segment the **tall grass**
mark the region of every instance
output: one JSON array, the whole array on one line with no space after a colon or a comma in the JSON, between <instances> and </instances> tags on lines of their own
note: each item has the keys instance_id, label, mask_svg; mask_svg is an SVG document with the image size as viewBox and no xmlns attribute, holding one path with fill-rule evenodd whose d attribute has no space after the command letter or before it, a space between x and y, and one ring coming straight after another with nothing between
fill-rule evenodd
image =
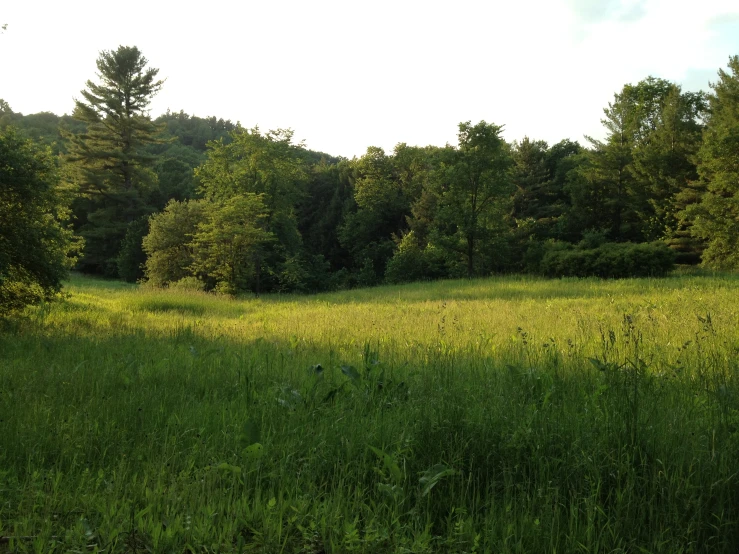
<instances>
[{"instance_id":1,"label":"tall grass","mask_svg":"<svg viewBox=\"0 0 739 554\"><path fill-rule=\"evenodd\" d=\"M720 275L615 281L538 279L515 277L377 288L308 297L280 296L235 300L198 293L152 290L75 277L63 302L28 311L27 318L0 338L0 551L39 552L554 552L737 552L739 541L739 374L738 280Z\"/></svg>"}]
</instances>

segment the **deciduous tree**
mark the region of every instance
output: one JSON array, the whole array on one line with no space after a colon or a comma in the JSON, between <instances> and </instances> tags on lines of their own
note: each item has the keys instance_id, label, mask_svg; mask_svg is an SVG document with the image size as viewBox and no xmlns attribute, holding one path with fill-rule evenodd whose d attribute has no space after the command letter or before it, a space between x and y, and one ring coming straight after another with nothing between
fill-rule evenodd
<instances>
[{"instance_id":1,"label":"deciduous tree","mask_svg":"<svg viewBox=\"0 0 739 554\"><path fill-rule=\"evenodd\" d=\"M482 121L475 125L468 122L459 124L458 146L449 164L443 167L440 215L446 222L446 233L452 238L456 237L465 258L467 277L476 275L476 258L479 254L480 244L491 241L504 225L503 218L508 209L501 204L510 202L511 188L510 169L512 162L509 147L501 136L502 127Z\"/></svg>"},{"instance_id":2,"label":"deciduous tree","mask_svg":"<svg viewBox=\"0 0 739 554\"><path fill-rule=\"evenodd\" d=\"M199 224L193 239L193 262L192 267L196 275L204 281L211 282L217 291L232 294L251 289L258 293L260 288L254 281L259 278L258 265L261 260L262 249L266 242L271 238L271 234L264 230L264 220L268 217L262 194L245 193L222 200L211 201L205 205L206 215L205 221Z\"/></svg>"},{"instance_id":3,"label":"deciduous tree","mask_svg":"<svg viewBox=\"0 0 739 554\"><path fill-rule=\"evenodd\" d=\"M302 238L297 226L296 207L304 193L304 186L308 179L307 169L302 154L302 145L292 144L292 130L278 130L261 133L257 127L251 130L237 129L231 133L231 143L220 141L211 143L206 162L195 171L201 184L200 191L207 200L222 202L241 195L259 195L266 211L259 221L264 232L274 235L275 240L270 242L268 247L260 249L254 270L256 291L281 288L285 272L294 273L294 260L302 253Z\"/></svg>"},{"instance_id":4,"label":"deciduous tree","mask_svg":"<svg viewBox=\"0 0 739 554\"><path fill-rule=\"evenodd\" d=\"M13 128L0 132L0 316L6 315L27 305L50 299L60 290L62 281L74 260L72 255L77 245L71 231L65 223L67 215L64 199L58 187L59 181L58 169L50 151L39 148L30 141L19 138Z\"/></svg>"}]
</instances>

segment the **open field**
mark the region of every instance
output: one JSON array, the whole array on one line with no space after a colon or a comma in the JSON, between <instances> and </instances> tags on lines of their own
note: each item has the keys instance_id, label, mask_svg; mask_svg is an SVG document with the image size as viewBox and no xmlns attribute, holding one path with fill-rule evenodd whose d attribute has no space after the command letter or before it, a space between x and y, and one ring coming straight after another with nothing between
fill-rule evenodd
<instances>
[{"instance_id":1,"label":"open field","mask_svg":"<svg viewBox=\"0 0 739 554\"><path fill-rule=\"evenodd\" d=\"M387 287L305 297L289 296L234 300L205 294L155 290L77 277L68 283L64 302L29 310L27 318L0 335L0 552L407 552L491 553L536 552L725 552L739 552L739 277L680 275L660 280L551 280L511 277Z\"/></svg>"}]
</instances>

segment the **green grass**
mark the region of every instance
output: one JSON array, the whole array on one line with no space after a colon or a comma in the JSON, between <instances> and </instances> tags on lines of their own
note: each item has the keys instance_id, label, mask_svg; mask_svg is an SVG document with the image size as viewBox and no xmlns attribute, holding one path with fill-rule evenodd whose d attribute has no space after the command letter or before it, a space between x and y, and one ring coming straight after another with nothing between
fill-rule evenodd
<instances>
[{"instance_id":1,"label":"green grass","mask_svg":"<svg viewBox=\"0 0 739 554\"><path fill-rule=\"evenodd\" d=\"M730 275L680 275L661 280L550 280L516 277L397 286L312 296L273 296L235 300L199 293L161 291L74 276L61 303L31 309L0 337L0 552L399 552L499 553L528 552L738 552L739 541L739 279Z\"/></svg>"}]
</instances>

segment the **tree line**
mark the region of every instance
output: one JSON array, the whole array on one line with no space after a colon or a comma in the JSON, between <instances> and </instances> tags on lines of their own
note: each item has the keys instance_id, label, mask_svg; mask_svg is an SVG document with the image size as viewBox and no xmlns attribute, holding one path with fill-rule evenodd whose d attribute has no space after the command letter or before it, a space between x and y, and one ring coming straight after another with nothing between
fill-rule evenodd
<instances>
[{"instance_id":1,"label":"tree line","mask_svg":"<svg viewBox=\"0 0 739 554\"><path fill-rule=\"evenodd\" d=\"M623 87L603 111L604 140L586 137L584 144L565 140L552 145L528 138L508 144L503 138L500 124L460 122L456 145L418 147L399 143L391 153L371 146L362 157L348 159L312 151L293 140L293 131L249 129L227 120L169 112L152 120L147 106L164 84L137 47L121 47L99 55L96 80L87 81L70 117L44 113L22 116L0 100L0 175L1 191L0 303L11 305L11 298L39 299L58 291L60 267L158 285L228 292L319 291L391 282L523 272L555 276L602 276L663 275L677 262L734 270L739 264L739 57L733 55L708 92L684 92L676 83L653 77ZM24 258L30 251L47 260L35 266Z\"/></svg>"}]
</instances>

